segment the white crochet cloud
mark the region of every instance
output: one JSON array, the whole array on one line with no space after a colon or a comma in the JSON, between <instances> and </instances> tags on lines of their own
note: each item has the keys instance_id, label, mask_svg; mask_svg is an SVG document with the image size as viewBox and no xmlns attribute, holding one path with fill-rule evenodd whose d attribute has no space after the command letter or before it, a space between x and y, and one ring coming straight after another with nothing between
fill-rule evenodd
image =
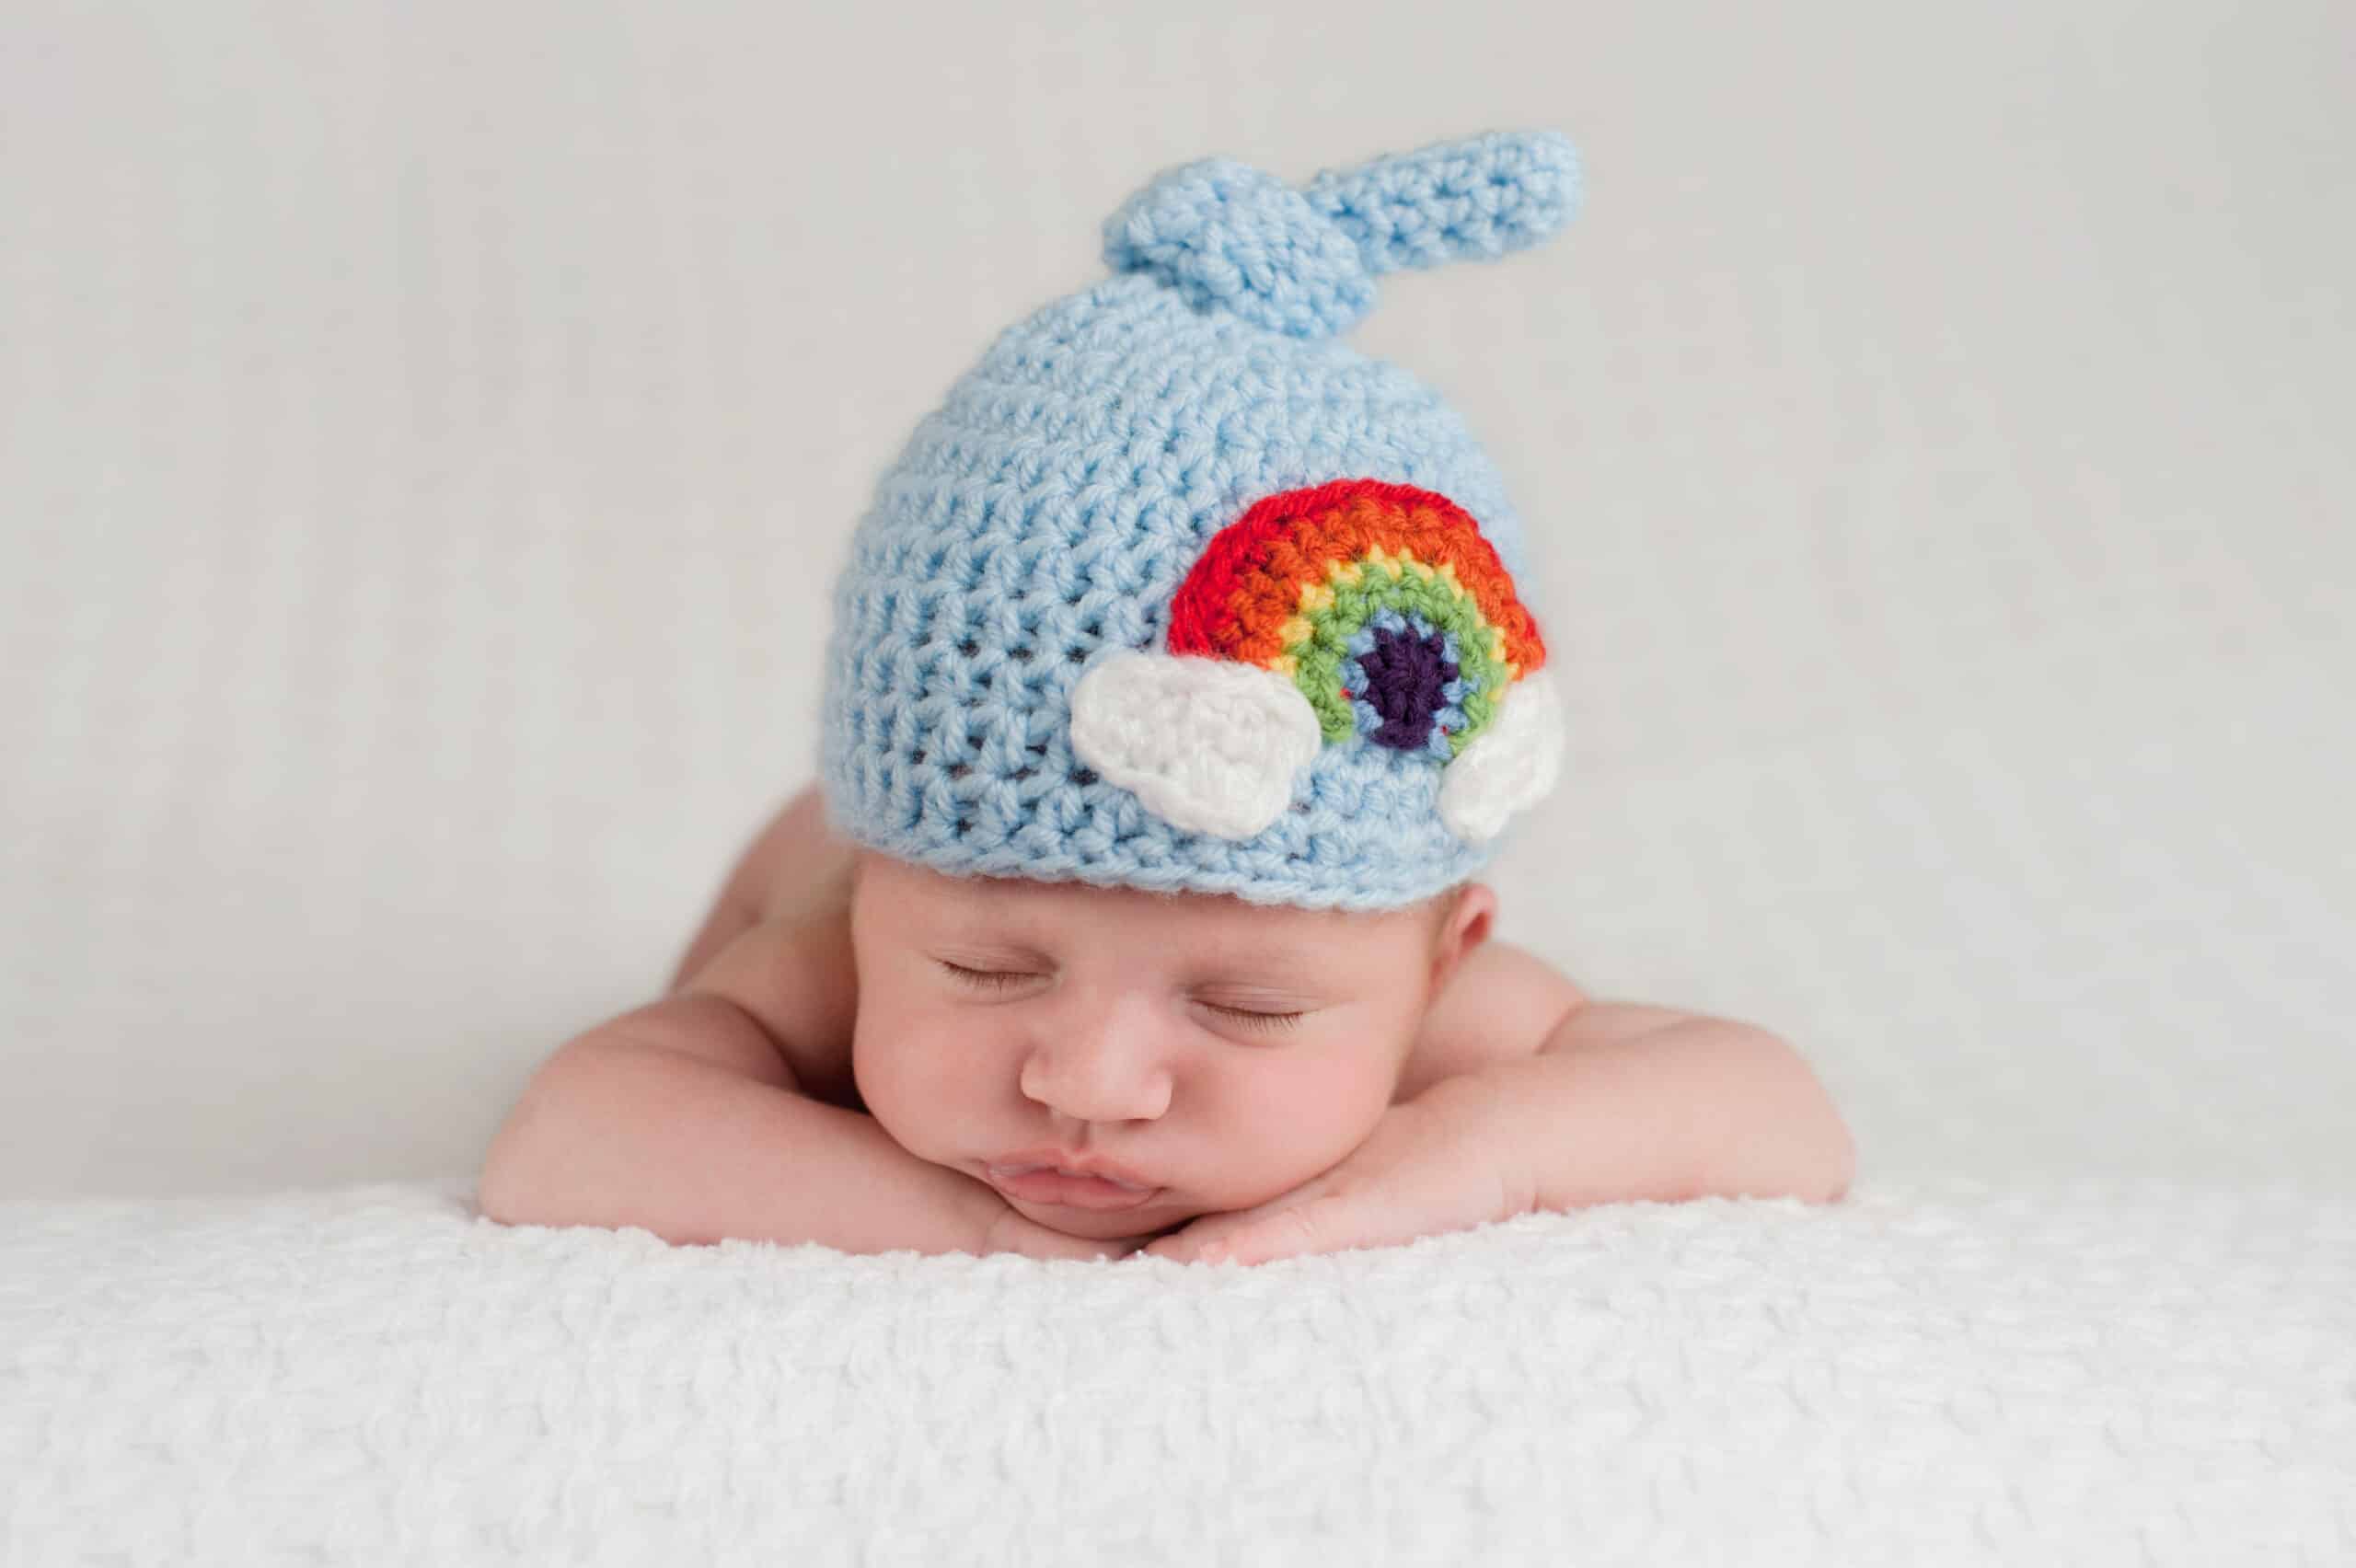
<instances>
[{"instance_id":1,"label":"white crochet cloud","mask_svg":"<svg viewBox=\"0 0 2356 1568\"><path fill-rule=\"evenodd\" d=\"M1288 806L1297 774L1315 758L1322 744L1321 727L1308 700L1289 680L1254 666L1206 657L1143 653L1125 649L1107 653L1091 665L1073 690L1070 738L1074 752L1101 777L1135 793L1149 810L1182 829L1238 840L1251 838L1273 824Z\"/></svg>"},{"instance_id":2,"label":"white crochet cloud","mask_svg":"<svg viewBox=\"0 0 2356 1568\"><path fill-rule=\"evenodd\" d=\"M1512 815L1539 801L1552 789L1559 774L1565 742L1561 701L1550 676L1542 670L1512 684L1491 727L1447 767L1438 801L1442 819L1458 836L1475 843L1496 836Z\"/></svg>"}]
</instances>

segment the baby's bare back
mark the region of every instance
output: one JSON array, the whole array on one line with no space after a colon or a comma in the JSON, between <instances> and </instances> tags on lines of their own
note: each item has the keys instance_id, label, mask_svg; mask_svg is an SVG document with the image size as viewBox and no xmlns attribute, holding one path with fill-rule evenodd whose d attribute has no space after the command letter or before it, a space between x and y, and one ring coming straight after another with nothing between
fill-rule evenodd
<instances>
[{"instance_id":1,"label":"baby's bare back","mask_svg":"<svg viewBox=\"0 0 2356 1568\"><path fill-rule=\"evenodd\" d=\"M825 913L849 914L852 847L827 828L822 799L814 784L791 797L743 853L675 972L669 990L676 992L690 982L744 930L782 917Z\"/></svg>"}]
</instances>

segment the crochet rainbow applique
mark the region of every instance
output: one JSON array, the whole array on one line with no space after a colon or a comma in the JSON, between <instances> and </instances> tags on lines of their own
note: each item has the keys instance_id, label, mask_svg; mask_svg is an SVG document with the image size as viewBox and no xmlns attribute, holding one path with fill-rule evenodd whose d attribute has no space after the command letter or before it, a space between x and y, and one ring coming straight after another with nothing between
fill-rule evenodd
<instances>
[{"instance_id":1,"label":"crochet rainbow applique","mask_svg":"<svg viewBox=\"0 0 2356 1568\"><path fill-rule=\"evenodd\" d=\"M1506 568L1472 517L1444 496L1403 485L1349 478L1265 497L1214 536L1172 596L1164 653L1119 651L1093 664L1073 694L1073 746L1091 766L1179 826L1240 839L1263 831L1289 802L1297 775L1326 745L1369 744L1423 756L1445 771L1438 801L1443 819L1461 838L1485 839L1552 785L1563 749L1559 706L1543 669L1547 650Z\"/></svg>"},{"instance_id":2,"label":"crochet rainbow applique","mask_svg":"<svg viewBox=\"0 0 2356 1568\"><path fill-rule=\"evenodd\" d=\"M1291 679L1317 713L1328 743L1364 733L1371 743L1405 750L1429 750L1443 763L1460 753L1491 725L1508 685L1544 664L1545 646L1500 560L1470 515L1443 496L1401 485L1359 479L1269 496L1215 536L1173 597L1167 647L1172 654L1199 654L1253 664Z\"/></svg>"}]
</instances>

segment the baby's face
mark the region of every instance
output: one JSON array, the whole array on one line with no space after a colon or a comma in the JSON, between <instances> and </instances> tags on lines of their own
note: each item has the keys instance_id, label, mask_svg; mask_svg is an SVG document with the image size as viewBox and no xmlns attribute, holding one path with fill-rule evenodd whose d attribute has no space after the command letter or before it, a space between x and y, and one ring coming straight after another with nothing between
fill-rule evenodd
<instances>
[{"instance_id":1,"label":"baby's face","mask_svg":"<svg viewBox=\"0 0 2356 1568\"><path fill-rule=\"evenodd\" d=\"M860 855L851 910L860 992L852 1066L866 1109L909 1152L991 1183L1027 1218L1075 1236L1107 1238L1149 1234L1204 1213L1253 1207L1328 1169L1361 1143L1388 1108L1433 995L1442 909L1351 914L1253 905L1231 898L941 874L884 857ZM1018 1181L1000 1166L1050 1164L1062 1157L1114 1164L1140 1191L1043 1174Z\"/></svg>"}]
</instances>

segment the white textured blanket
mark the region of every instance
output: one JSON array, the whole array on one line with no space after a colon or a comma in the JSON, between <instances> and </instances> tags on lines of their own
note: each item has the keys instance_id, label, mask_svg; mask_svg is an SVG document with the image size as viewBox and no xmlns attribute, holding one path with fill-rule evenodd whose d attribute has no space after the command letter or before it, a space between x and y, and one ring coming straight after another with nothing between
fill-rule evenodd
<instances>
[{"instance_id":1,"label":"white textured blanket","mask_svg":"<svg viewBox=\"0 0 2356 1568\"><path fill-rule=\"evenodd\" d=\"M17 1205L0 1209L0 1551L8 1563L556 1562L1923 1563L1950 1562L2349 1563L2356 1543L2356 1200L2274 1185L2068 1182L2039 1193L1963 1182L1866 1187L1831 1210L1785 1202L1617 1205L1372 1251L1218 1273L1151 1261L1045 1264L1016 1258L852 1258L814 1247L670 1248L643 1231L508 1229L478 1218L456 1181L230 1201Z\"/></svg>"}]
</instances>

